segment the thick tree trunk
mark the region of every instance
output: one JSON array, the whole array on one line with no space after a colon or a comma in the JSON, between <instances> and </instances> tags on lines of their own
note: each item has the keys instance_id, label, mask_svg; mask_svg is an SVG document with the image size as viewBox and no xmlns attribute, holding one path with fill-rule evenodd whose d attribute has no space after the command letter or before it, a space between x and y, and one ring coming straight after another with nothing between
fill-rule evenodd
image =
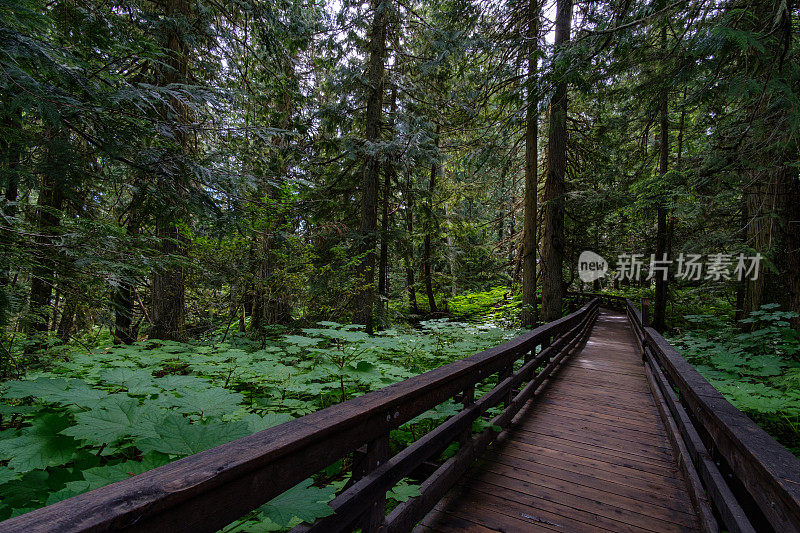
<instances>
[{"instance_id":1,"label":"thick tree trunk","mask_svg":"<svg viewBox=\"0 0 800 533\"><path fill-rule=\"evenodd\" d=\"M250 331L258 333L262 330L264 324L262 318L264 314L264 307L263 303L265 296L265 290L264 281L266 274L264 251L263 234L257 232L253 237L249 253L252 260L251 265L253 276L253 288L251 296L251 314Z\"/></svg>"},{"instance_id":2,"label":"thick tree trunk","mask_svg":"<svg viewBox=\"0 0 800 533\"><path fill-rule=\"evenodd\" d=\"M149 333L149 337L165 340L185 340L185 275L179 259L185 255L185 239L178 227L183 209L180 205L170 205L163 211L156 223L156 236L161 240L160 251L167 263L154 272L152 298L153 302L152 325ZM168 32L167 37L168 56L160 74L160 84L184 83L188 80L189 58L189 49L187 41L181 30L176 27ZM189 151L188 138L183 127L189 124L189 111L179 99L173 98L169 106L165 106L162 112L162 118L169 122L177 122L176 141L185 154ZM165 12L168 17L176 18L180 17L191 18L191 9L187 0L167 0ZM178 175L173 175L168 178L178 181L178 190L182 190L187 180L183 173L188 171L179 163Z\"/></svg>"},{"instance_id":3,"label":"thick tree trunk","mask_svg":"<svg viewBox=\"0 0 800 533\"><path fill-rule=\"evenodd\" d=\"M375 296L375 249L377 242L377 209L379 190L380 163L374 156L368 155L364 164L362 176L362 195L360 237L360 252L364 257L359 267L361 286L357 301L356 321L365 325L367 331L371 333L373 329L373 308ZM374 12L369 38L369 60L367 78L370 85L365 120L366 124L365 139L368 144L379 141L384 87L384 65L386 46L388 0L372 0L371 4Z\"/></svg>"},{"instance_id":4,"label":"thick tree trunk","mask_svg":"<svg viewBox=\"0 0 800 533\"><path fill-rule=\"evenodd\" d=\"M774 262L773 251L774 245L777 240L774 224L774 214L777 209L777 192L775 182L769 174L765 179L754 178L752 185L746 189L747 209L750 220L748 224L747 239L749 246ZM744 316L748 315L753 311L759 310L761 305L767 303L767 283L772 274L762 265L757 279L747 278L744 302Z\"/></svg>"},{"instance_id":5,"label":"thick tree trunk","mask_svg":"<svg viewBox=\"0 0 800 533\"><path fill-rule=\"evenodd\" d=\"M379 258L378 294L383 297L387 297L388 289L388 244L389 222L389 207L390 185L394 171L391 163L384 165L384 176L381 225L381 236Z\"/></svg>"},{"instance_id":6,"label":"thick tree trunk","mask_svg":"<svg viewBox=\"0 0 800 533\"><path fill-rule=\"evenodd\" d=\"M784 244L786 252L786 280L789 296L790 310L800 315L800 180L798 179L796 167L788 166L783 171L784 189L786 200L782 226L784 235ZM793 328L800 332L800 316L790 319Z\"/></svg>"},{"instance_id":7,"label":"thick tree trunk","mask_svg":"<svg viewBox=\"0 0 800 533\"><path fill-rule=\"evenodd\" d=\"M138 331L133 326L133 320L135 304L135 291L133 281L122 275L113 289L111 300L111 305L115 316L113 334L114 344L131 344L136 341ZM125 225L126 235L131 238L135 238L139 233L140 228L139 224L143 199L142 195L134 195L128 207L127 219Z\"/></svg>"},{"instance_id":8,"label":"thick tree trunk","mask_svg":"<svg viewBox=\"0 0 800 533\"><path fill-rule=\"evenodd\" d=\"M507 167L505 164L501 170L499 187L500 195L500 203L499 216L497 230L497 236L496 241L498 250L500 250L505 236L505 219L511 202L506 203L506 187Z\"/></svg>"},{"instance_id":9,"label":"thick tree trunk","mask_svg":"<svg viewBox=\"0 0 800 533\"><path fill-rule=\"evenodd\" d=\"M379 261L378 293L385 298L388 296L388 258L389 222L390 214L389 207L391 195L391 186L396 175L393 163L390 160L383 164L384 178L382 197L381 231ZM397 102L397 87L393 86L391 94L390 105L390 118L388 128L392 136L394 136L394 117L396 112Z\"/></svg>"},{"instance_id":10,"label":"thick tree trunk","mask_svg":"<svg viewBox=\"0 0 800 533\"><path fill-rule=\"evenodd\" d=\"M551 321L562 317L562 302L565 288L562 274L565 243L564 228L565 190L565 178L567 162L567 124L568 90L567 83L562 79L557 82L550 107L550 123L547 150L547 170L544 197L544 226L542 264L543 271L542 288L542 312L544 321ZM572 10L572 0L558 0L557 9L555 44L556 48L563 49L570 41Z\"/></svg>"},{"instance_id":11,"label":"thick tree trunk","mask_svg":"<svg viewBox=\"0 0 800 533\"><path fill-rule=\"evenodd\" d=\"M288 325L292 319L292 304L291 295L280 270L276 268L279 260L279 253L276 249L278 245L272 235L266 235L264 274L264 291L262 303L262 318L264 324ZM289 223L286 216L282 214L277 219L275 226L275 233L287 229Z\"/></svg>"},{"instance_id":12,"label":"thick tree trunk","mask_svg":"<svg viewBox=\"0 0 800 533\"><path fill-rule=\"evenodd\" d=\"M153 305L152 318L153 322L149 334L150 338L165 340L185 340L185 277L182 265L178 264L185 255L185 238L177 227L160 222L157 228L157 235L161 241L161 252L168 263L166 267L156 273L153 278Z\"/></svg>"},{"instance_id":13,"label":"thick tree trunk","mask_svg":"<svg viewBox=\"0 0 800 533\"><path fill-rule=\"evenodd\" d=\"M538 0L529 0L528 37L530 48L528 54L528 76L525 142L525 177L522 254L522 309L521 318L523 327L534 328L537 319L536 284L537 280L536 267L536 257L538 245L537 231L538 189L538 95L536 87L538 63L538 42L539 8Z\"/></svg>"},{"instance_id":14,"label":"thick tree trunk","mask_svg":"<svg viewBox=\"0 0 800 533\"><path fill-rule=\"evenodd\" d=\"M423 245L423 250L422 265L424 282L429 306L430 313L437 313L438 311L433 290L432 277L432 253L431 246L432 234L434 230L433 211L434 204L433 199L438 171L438 162L434 161L432 165L428 190L428 215L425 220L425 233ZM440 126L437 124L436 131L436 145L438 149Z\"/></svg>"},{"instance_id":15,"label":"thick tree trunk","mask_svg":"<svg viewBox=\"0 0 800 533\"><path fill-rule=\"evenodd\" d=\"M659 172L662 177L667 173L668 168L669 146L668 101L668 91L665 89L660 101L660 143ZM665 322L667 291L667 281L660 272L655 275L655 293L653 313L653 328L662 333L665 328ZM656 260L662 260L666 254L667 242L667 211L664 198L658 199L657 213ZM666 49L666 27L662 31L662 43Z\"/></svg>"},{"instance_id":16,"label":"thick tree trunk","mask_svg":"<svg viewBox=\"0 0 800 533\"><path fill-rule=\"evenodd\" d=\"M515 206L515 200L513 190L508 204L511 206L509 217L508 249L508 256L509 274L512 281L509 283L513 283L513 267L515 260L515 254L516 252L514 244L514 237L516 233L516 211L513 206ZM513 286L511 284L509 288L510 290Z\"/></svg>"},{"instance_id":17,"label":"thick tree trunk","mask_svg":"<svg viewBox=\"0 0 800 533\"><path fill-rule=\"evenodd\" d=\"M737 321L744 318L744 311L747 282L744 278L743 280L737 280L736 293L736 306L734 318ZM740 229L739 233L742 242L746 244L747 240L748 218L747 195L746 191L743 191L740 203Z\"/></svg>"},{"instance_id":18,"label":"thick tree trunk","mask_svg":"<svg viewBox=\"0 0 800 533\"><path fill-rule=\"evenodd\" d=\"M59 315L61 298L61 287L60 287L62 280L56 279L55 284L56 289L54 297L52 299L52 312L51 317L49 321L49 331L56 331L59 319Z\"/></svg>"}]
</instances>

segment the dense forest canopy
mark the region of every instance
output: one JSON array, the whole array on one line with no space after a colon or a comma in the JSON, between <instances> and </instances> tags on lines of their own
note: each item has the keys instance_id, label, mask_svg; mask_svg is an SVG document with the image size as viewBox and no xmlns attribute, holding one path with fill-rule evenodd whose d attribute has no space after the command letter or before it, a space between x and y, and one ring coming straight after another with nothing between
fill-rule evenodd
<instances>
[{"instance_id":1,"label":"dense forest canopy","mask_svg":"<svg viewBox=\"0 0 800 533\"><path fill-rule=\"evenodd\" d=\"M524 287L524 323L536 321L535 293L542 295L542 318L560 317L565 290L579 288L578 254L586 248L612 259L622 253L676 257L681 253L761 254L764 260L758 280L694 280L695 295L720 295L744 315L770 301L800 309L798 242L796 9L790 4L747 2L538 3L390 2L317 4L300 2L38 2L15 0L2 7L2 157L3 219L2 318L5 329L26 335L30 352L52 332L64 343L77 332L105 325L121 343L141 337L180 340L201 335L225 320L261 336L270 325L332 318L384 327L393 317L445 312L450 295L507 284L512 293ZM655 282L655 323L662 329L670 322L664 311L679 287ZM4 368L12 364L6 338Z\"/></svg>"},{"instance_id":2,"label":"dense forest canopy","mask_svg":"<svg viewBox=\"0 0 800 533\"><path fill-rule=\"evenodd\" d=\"M353 343L379 343L371 334L445 318L479 321L488 315L510 331L553 320L568 312L571 291L605 291L650 299L653 327L676 335L714 323L715 342L723 344L771 319L784 361L758 379L796 371L790 329L800 330L800 8L791 1L757 0L526 0L342 0L334 2L299 0L4 0L0 10L0 375L7 380L45 372L79 352L160 341L198 345L245 341L252 350L322 321ZM608 276L582 282L579 255L590 250L609 263ZM702 359L698 337L683 337L684 345L712 372L746 367L729 348L727 364ZM352 393L341 377L327 401L343 401ZM641 262L641 276L625 266L635 253ZM435 358L409 368L415 373L443 362ZM1 428L24 429L26 422L5 419ZM797 447L797 430L784 428L788 442ZM762 357L775 351L756 339ZM353 361L341 354L339 371Z\"/></svg>"}]
</instances>

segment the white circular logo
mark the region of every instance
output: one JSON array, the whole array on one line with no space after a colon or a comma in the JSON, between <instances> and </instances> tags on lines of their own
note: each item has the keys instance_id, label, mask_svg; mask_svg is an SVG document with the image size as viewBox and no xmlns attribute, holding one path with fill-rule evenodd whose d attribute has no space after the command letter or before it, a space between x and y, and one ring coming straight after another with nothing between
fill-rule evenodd
<instances>
[{"instance_id":1,"label":"white circular logo","mask_svg":"<svg viewBox=\"0 0 800 533\"><path fill-rule=\"evenodd\" d=\"M578 268L579 277L582 281L588 283L603 278L606 274L608 270L608 263L603 257L591 251L584 251L579 255Z\"/></svg>"}]
</instances>

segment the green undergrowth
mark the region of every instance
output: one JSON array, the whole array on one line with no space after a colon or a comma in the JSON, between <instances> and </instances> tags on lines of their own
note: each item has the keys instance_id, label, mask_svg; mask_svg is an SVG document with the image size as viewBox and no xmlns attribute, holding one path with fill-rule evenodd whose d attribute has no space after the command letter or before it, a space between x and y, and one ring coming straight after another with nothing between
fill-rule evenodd
<instances>
[{"instance_id":1,"label":"green undergrowth","mask_svg":"<svg viewBox=\"0 0 800 533\"><path fill-rule=\"evenodd\" d=\"M263 345L234 338L231 343L210 345L155 341L51 355L46 368L0 385L0 520L44 506L250 434L418 374L512 338L514 332L493 326L430 320L413 331L384 331L372 337L354 327L328 322L290 334L283 334ZM278 531L332 512L327 503L347 482L348 462L339 461L230 526L225 531ZM409 422L391 434L393 449L400 449L454 413L457 406L447 402ZM416 494L417 487L405 479L388 494L390 507Z\"/></svg>"},{"instance_id":2,"label":"green undergrowth","mask_svg":"<svg viewBox=\"0 0 800 533\"><path fill-rule=\"evenodd\" d=\"M466 293L462 295L454 296L448 302L450 313L455 317L474 320L478 319L495 321L507 325L514 323L519 320L519 309L522 295L518 292L511 294L507 287L501 286L485 291Z\"/></svg>"},{"instance_id":3,"label":"green undergrowth","mask_svg":"<svg viewBox=\"0 0 800 533\"><path fill-rule=\"evenodd\" d=\"M685 317L691 328L670 340L705 378L730 401L796 455L800 456L800 355L800 340L797 332L790 327L788 320L797 314L778 310L779 304L767 304L737 324L709 315L689 315Z\"/></svg>"},{"instance_id":4,"label":"green undergrowth","mask_svg":"<svg viewBox=\"0 0 800 533\"><path fill-rule=\"evenodd\" d=\"M518 328L520 320L521 292L517 291L510 291L507 286L499 286L484 290L478 290L455 295L440 293L436 293L437 314L431 314L427 298L422 294L417 293L417 308L419 315L411 314L406 299L391 302L390 306L396 318L404 320L409 318L413 319L422 316L448 316L455 320L476 324L481 323L492 323L504 328Z\"/></svg>"}]
</instances>

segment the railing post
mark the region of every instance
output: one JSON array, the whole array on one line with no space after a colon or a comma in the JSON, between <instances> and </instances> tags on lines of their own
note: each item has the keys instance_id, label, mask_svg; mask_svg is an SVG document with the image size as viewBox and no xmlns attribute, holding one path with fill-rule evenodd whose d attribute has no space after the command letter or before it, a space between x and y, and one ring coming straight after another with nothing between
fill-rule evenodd
<instances>
[{"instance_id":1,"label":"railing post","mask_svg":"<svg viewBox=\"0 0 800 533\"><path fill-rule=\"evenodd\" d=\"M645 298L641 298L641 303L642 327L648 327L649 321L649 310L650 304L649 299Z\"/></svg>"},{"instance_id":2,"label":"railing post","mask_svg":"<svg viewBox=\"0 0 800 533\"><path fill-rule=\"evenodd\" d=\"M476 385L472 384L463 391L461 402L463 407L466 408L474 404L475 390L475 386ZM462 447L472 438L472 429L471 424L469 427L465 428L459 437L459 442Z\"/></svg>"},{"instance_id":3,"label":"railing post","mask_svg":"<svg viewBox=\"0 0 800 533\"><path fill-rule=\"evenodd\" d=\"M510 361L498 374L498 385L513 374L513 366L514 362ZM508 392L505 395L505 407L509 406L513 397L513 389L509 388Z\"/></svg>"},{"instance_id":4,"label":"railing post","mask_svg":"<svg viewBox=\"0 0 800 533\"><path fill-rule=\"evenodd\" d=\"M358 463L354 462L352 477L356 482L389 459L389 432L368 443L365 450L357 451L360 455ZM386 512L386 497L384 493L377 496L373 502L372 507L363 514L356 522L356 528L360 528L363 533L371 533L379 530L384 521Z\"/></svg>"},{"instance_id":5,"label":"railing post","mask_svg":"<svg viewBox=\"0 0 800 533\"><path fill-rule=\"evenodd\" d=\"M552 333L545 333L542 337L541 346L541 350L543 350L549 347L552 343L556 335Z\"/></svg>"}]
</instances>

